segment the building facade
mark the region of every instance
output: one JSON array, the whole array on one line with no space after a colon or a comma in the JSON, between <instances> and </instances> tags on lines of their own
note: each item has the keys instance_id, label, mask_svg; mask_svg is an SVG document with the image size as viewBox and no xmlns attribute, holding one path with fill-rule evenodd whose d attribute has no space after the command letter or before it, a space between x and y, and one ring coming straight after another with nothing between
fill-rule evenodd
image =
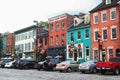
<instances>
[{"instance_id":1,"label":"building facade","mask_svg":"<svg viewBox=\"0 0 120 80\"><path fill-rule=\"evenodd\" d=\"M119 51L120 53L120 33L119 35L120 29L120 5L119 7L120 0L102 0L102 2L96 7L90 11L91 25L91 36L92 40L91 41L92 45L92 49L93 59L97 59L99 60L106 61L104 60L108 61L109 57L114 56L112 57L120 56Z\"/></svg>"},{"instance_id":2,"label":"building facade","mask_svg":"<svg viewBox=\"0 0 120 80\"><path fill-rule=\"evenodd\" d=\"M59 15L48 19L49 23L48 29L49 33L49 42L48 55L54 57L58 55L62 56L64 61L66 58L66 33L68 26L70 26L73 22L73 18L75 17L69 14L65 13L60 15Z\"/></svg>"},{"instance_id":3,"label":"building facade","mask_svg":"<svg viewBox=\"0 0 120 80\"><path fill-rule=\"evenodd\" d=\"M91 59L92 58L91 49L91 40L90 35L91 37L90 32L90 26L89 21L90 23L90 19L89 15L86 15L82 16L78 16L74 18L74 24L73 24L68 28L67 33L67 59L69 60L73 60L77 61L81 63Z\"/></svg>"},{"instance_id":4,"label":"building facade","mask_svg":"<svg viewBox=\"0 0 120 80\"><path fill-rule=\"evenodd\" d=\"M32 26L24 28L14 32L15 34L15 43L16 55L21 58L28 58L29 57L35 59L36 58L34 50L35 46L36 32L37 26L36 25L32 25Z\"/></svg>"},{"instance_id":5,"label":"building facade","mask_svg":"<svg viewBox=\"0 0 120 80\"><path fill-rule=\"evenodd\" d=\"M38 57L38 61L44 61L46 58L48 54L48 50L47 52L48 48L48 30L42 29L43 28L38 28L37 38L38 36L37 40L38 44L37 42L38 54L39 52Z\"/></svg>"},{"instance_id":6,"label":"building facade","mask_svg":"<svg viewBox=\"0 0 120 80\"><path fill-rule=\"evenodd\" d=\"M14 39L13 41L14 37L13 33L9 33L6 37L6 53L7 55L11 55L12 57L12 53L14 53L13 47L14 45Z\"/></svg>"}]
</instances>

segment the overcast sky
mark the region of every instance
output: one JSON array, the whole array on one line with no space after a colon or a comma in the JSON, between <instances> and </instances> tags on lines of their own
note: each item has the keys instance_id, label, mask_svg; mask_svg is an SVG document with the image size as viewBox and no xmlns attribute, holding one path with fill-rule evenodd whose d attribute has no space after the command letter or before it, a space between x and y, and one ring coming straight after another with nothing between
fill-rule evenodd
<instances>
[{"instance_id":1,"label":"overcast sky","mask_svg":"<svg viewBox=\"0 0 120 80\"><path fill-rule=\"evenodd\" d=\"M9 31L9 32L13 32L20 29L30 26L36 23L33 23L33 20L42 21L47 21L49 17L50 18L60 14L66 13L75 14L79 14L79 12L83 12L87 13L101 2L103 0L0 0L0 33L3 33Z\"/></svg>"}]
</instances>

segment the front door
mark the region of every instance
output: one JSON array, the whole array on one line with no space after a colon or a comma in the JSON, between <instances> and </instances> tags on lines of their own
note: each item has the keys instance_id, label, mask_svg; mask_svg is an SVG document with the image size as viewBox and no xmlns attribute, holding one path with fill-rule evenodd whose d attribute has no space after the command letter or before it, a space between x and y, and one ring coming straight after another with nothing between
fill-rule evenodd
<instances>
[{"instance_id":1,"label":"front door","mask_svg":"<svg viewBox=\"0 0 120 80\"><path fill-rule=\"evenodd\" d=\"M77 61L77 53L74 53L74 61Z\"/></svg>"}]
</instances>

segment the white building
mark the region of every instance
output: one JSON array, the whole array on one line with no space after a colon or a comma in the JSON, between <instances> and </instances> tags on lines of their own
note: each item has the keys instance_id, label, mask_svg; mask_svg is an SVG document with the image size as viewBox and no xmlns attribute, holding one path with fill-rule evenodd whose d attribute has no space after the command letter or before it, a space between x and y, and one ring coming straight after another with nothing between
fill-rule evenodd
<instances>
[{"instance_id":1,"label":"white building","mask_svg":"<svg viewBox=\"0 0 120 80\"><path fill-rule=\"evenodd\" d=\"M30 57L34 58L35 57L34 54L35 53L34 50L34 44L35 38L33 37L37 36L34 34L36 34L36 30L37 26L33 25L32 26L24 28L14 32L15 34L15 45L16 53L19 57L26 58Z\"/></svg>"}]
</instances>

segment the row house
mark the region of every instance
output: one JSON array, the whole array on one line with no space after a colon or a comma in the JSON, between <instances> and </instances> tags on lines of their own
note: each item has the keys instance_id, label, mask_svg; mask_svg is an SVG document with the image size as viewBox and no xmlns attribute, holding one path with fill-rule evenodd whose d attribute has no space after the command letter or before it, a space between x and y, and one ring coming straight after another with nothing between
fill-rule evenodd
<instances>
[{"instance_id":1,"label":"row house","mask_svg":"<svg viewBox=\"0 0 120 80\"><path fill-rule=\"evenodd\" d=\"M48 42L49 40L48 46L49 44L48 52L48 56L50 56L54 57L58 55L63 57L63 60L67 59L66 58L66 34L68 26L70 26L73 22L74 16L73 16L69 14L65 13L60 15L59 15L48 19L48 23L49 25L48 28L49 36L48 40L49 38Z\"/></svg>"},{"instance_id":2,"label":"row house","mask_svg":"<svg viewBox=\"0 0 120 80\"><path fill-rule=\"evenodd\" d=\"M11 57L13 53L14 55L14 34L13 33L9 33L6 37L6 53L7 55L11 55Z\"/></svg>"},{"instance_id":3,"label":"row house","mask_svg":"<svg viewBox=\"0 0 120 80\"><path fill-rule=\"evenodd\" d=\"M93 59L97 59L99 60L106 61L104 60L108 61L109 57L113 56L114 57L120 56L120 28L120 0L102 0L102 2L100 4L90 11L91 27L91 39L92 49Z\"/></svg>"},{"instance_id":4,"label":"row house","mask_svg":"<svg viewBox=\"0 0 120 80\"><path fill-rule=\"evenodd\" d=\"M47 54L48 44L48 30L40 28L38 28L37 31L37 43L38 51L37 49L38 53L38 61L44 61L46 59L48 52Z\"/></svg>"},{"instance_id":5,"label":"row house","mask_svg":"<svg viewBox=\"0 0 120 80\"><path fill-rule=\"evenodd\" d=\"M75 16L74 21L74 23L68 28L67 33L67 59L69 60L73 60L77 61L81 63L91 59L92 58L91 49L91 40L90 35L91 37L90 32L91 34L90 29L90 15L88 15L81 13L83 15L79 15Z\"/></svg>"},{"instance_id":6,"label":"row house","mask_svg":"<svg viewBox=\"0 0 120 80\"><path fill-rule=\"evenodd\" d=\"M27 57L31 58L36 59L36 56L34 50L35 45L36 33L37 26L36 25L32 25L32 26L27 27L14 32L15 36L15 46L16 54L18 58L29 58Z\"/></svg>"}]
</instances>

